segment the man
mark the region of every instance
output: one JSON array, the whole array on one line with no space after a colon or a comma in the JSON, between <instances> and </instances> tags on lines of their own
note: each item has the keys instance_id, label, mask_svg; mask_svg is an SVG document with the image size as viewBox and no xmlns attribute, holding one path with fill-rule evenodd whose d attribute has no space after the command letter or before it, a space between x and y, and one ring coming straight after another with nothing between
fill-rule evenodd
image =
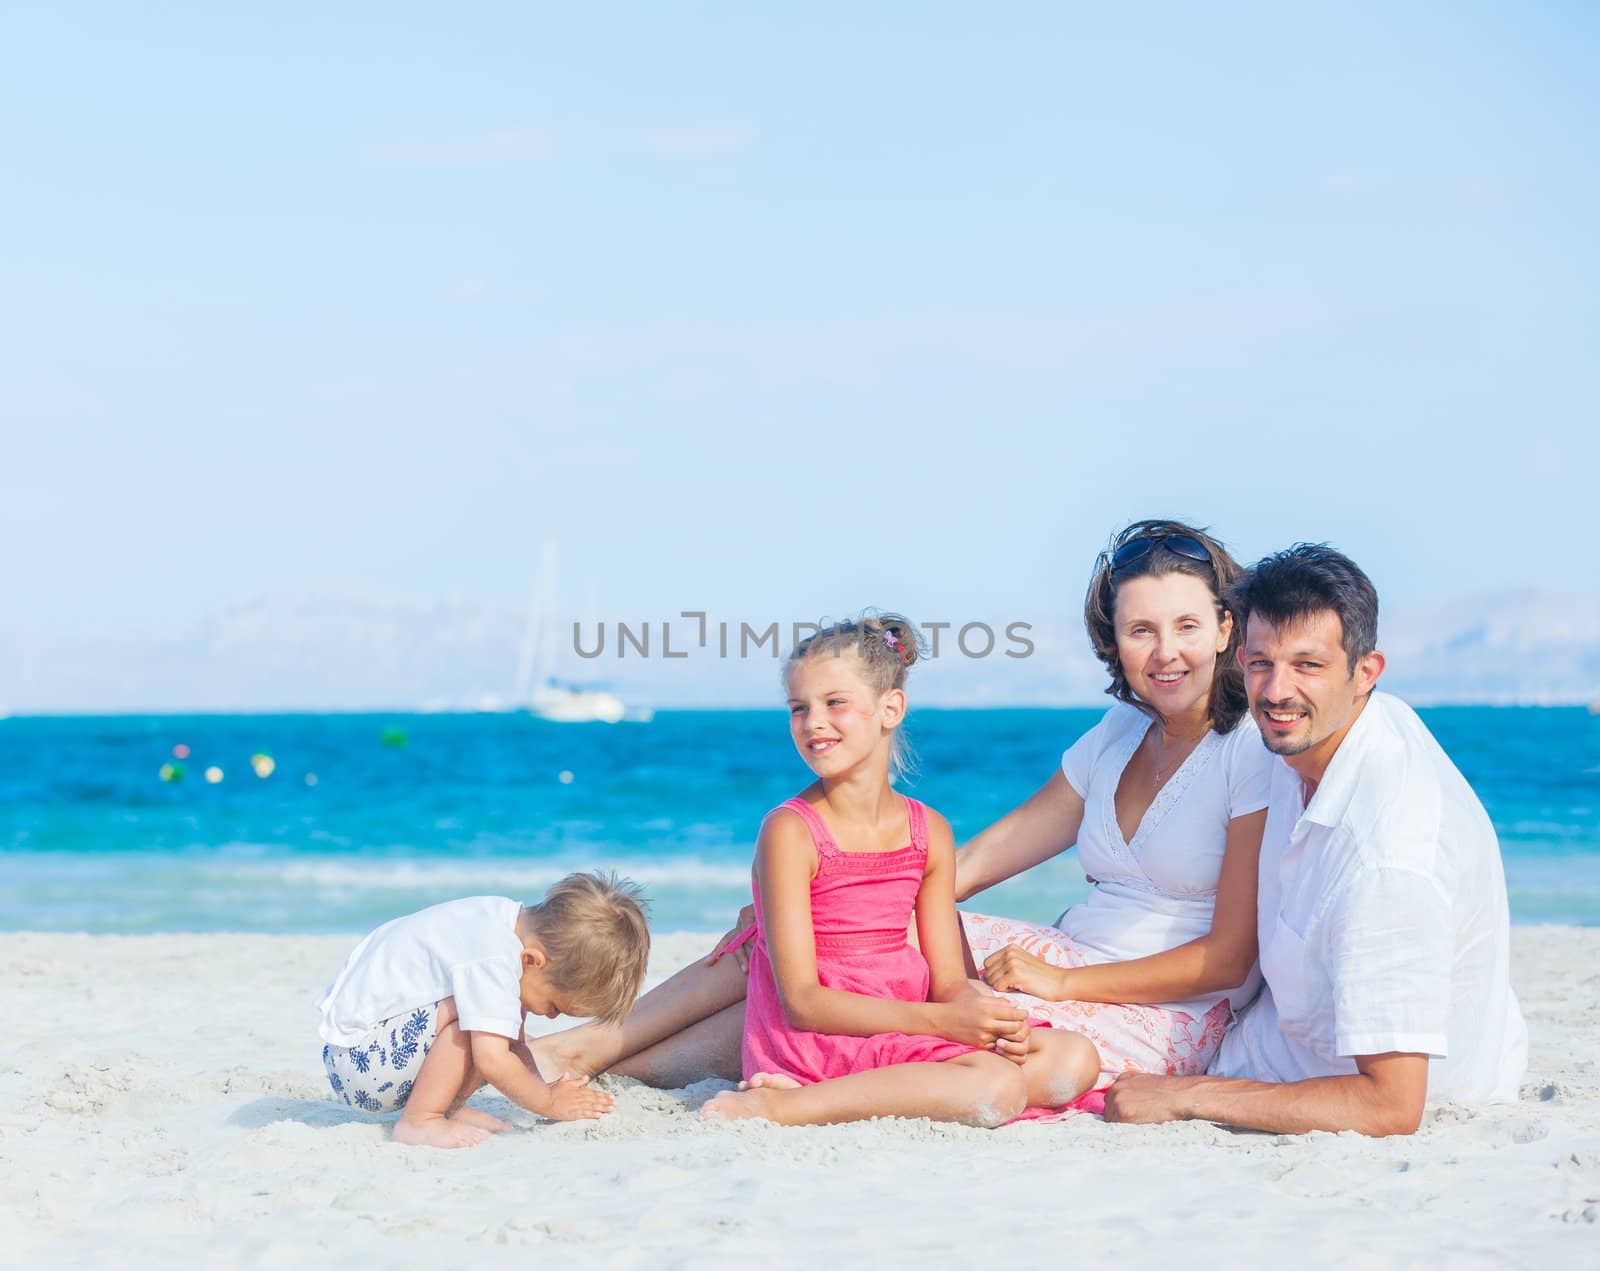
<instances>
[{"instance_id":1,"label":"man","mask_svg":"<svg viewBox=\"0 0 1600 1271\"><path fill-rule=\"evenodd\" d=\"M1280 1133L1349 1129L1372 1135L1407 1134L1418 1128L1426 1099L1516 1099L1526 1064L1528 1034L1509 982L1508 907L1497 839L1481 803L1413 711L1395 697L1373 691L1386 663L1376 644L1377 598L1370 580L1351 560L1326 546L1302 544L1258 562L1231 595L1235 619L1246 627L1241 652L1251 711L1267 747L1283 758L1274 771L1260 861L1258 936L1264 988L1226 1038L1209 1076L1184 1078L1125 1074L1107 1092L1106 1119L1146 1122L1199 1118Z\"/></svg>"}]
</instances>

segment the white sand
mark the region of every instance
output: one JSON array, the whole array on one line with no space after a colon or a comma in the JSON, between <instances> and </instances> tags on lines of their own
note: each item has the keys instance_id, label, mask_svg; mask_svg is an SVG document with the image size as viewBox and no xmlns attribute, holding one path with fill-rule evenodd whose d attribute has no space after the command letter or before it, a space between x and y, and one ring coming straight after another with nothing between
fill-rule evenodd
<instances>
[{"instance_id":1,"label":"white sand","mask_svg":"<svg viewBox=\"0 0 1600 1271\"><path fill-rule=\"evenodd\" d=\"M8 1037L0 1051L0 1264L66 1266L556 1266L716 1267L913 1265L1072 1266L1316 1265L1600 1266L1600 931L1545 927L1514 931L1515 980L1532 1028L1532 1065L1521 1104L1494 1108L1435 1107L1415 1138L1372 1142L1353 1135L1266 1136L1195 1124L1117 1127L1092 1118L982 1132L909 1121L807 1129L699 1124L694 1110L720 1083L663 1093L618 1080L619 1110L601 1123L543 1124L486 1092L476 1101L527 1128L467 1151L441 1152L391 1146L385 1126L332 1101L322 1074L311 1002L353 943L348 938L0 935ZM707 940L676 935L658 941L654 979L706 949Z\"/></svg>"}]
</instances>

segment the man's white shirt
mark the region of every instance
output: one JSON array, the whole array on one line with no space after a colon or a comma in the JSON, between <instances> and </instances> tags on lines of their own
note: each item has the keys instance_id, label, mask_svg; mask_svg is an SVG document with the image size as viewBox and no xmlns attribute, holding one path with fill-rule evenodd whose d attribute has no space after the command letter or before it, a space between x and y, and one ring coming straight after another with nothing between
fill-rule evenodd
<instances>
[{"instance_id":1,"label":"man's white shirt","mask_svg":"<svg viewBox=\"0 0 1600 1271\"><path fill-rule=\"evenodd\" d=\"M1227 1035L1211 1071L1215 1075L1281 1082L1356 1073L1353 1056L1409 1051L1430 1055L1428 1097L1469 1100L1516 1099L1527 1061L1527 1031L1509 979L1509 920L1504 875L1495 832L1478 798L1413 711L1391 695L1375 692L1342 742L1308 805L1300 776L1281 761L1274 766L1261 853L1258 920L1263 991Z\"/></svg>"}]
</instances>

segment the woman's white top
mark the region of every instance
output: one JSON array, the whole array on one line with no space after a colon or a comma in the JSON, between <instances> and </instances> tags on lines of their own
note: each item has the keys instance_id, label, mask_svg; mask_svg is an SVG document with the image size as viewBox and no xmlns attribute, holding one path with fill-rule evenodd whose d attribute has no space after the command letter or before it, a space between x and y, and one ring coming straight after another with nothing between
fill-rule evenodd
<instances>
[{"instance_id":1,"label":"woman's white top","mask_svg":"<svg viewBox=\"0 0 1600 1271\"><path fill-rule=\"evenodd\" d=\"M475 897L439 904L380 926L356 946L336 978L318 999L320 1037L329 1045L355 1046L376 1025L392 1017L450 996L454 998L459 1028L465 1031L483 1031L515 1039L521 1034L524 1018L520 995L522 941L515 930L522 906L516 900L500 897Z\"/></svg>"},{"instance_id":2,"label":"woman's white top","mask_svg":"<svg viewBox=\"0 0 1600 1271\"><path fill-rule=\"evenodd\" d=\"M1061 913L1055 925L1079 945L1092 963L1124 961L1165 951L1209 933L1230 821L1266 807L1273 757L1247 714L1228 735L1209 731L1156 795L1130 842L1125 840L1116 818L1115 793L1124 771L1153 722L1133 706L1118 704L1064 753L1061 771L1086 804L1076 847L1086 874L1094 885L1088 900ZM1260 987L1260 972L1254 967L1245 982L1234 989L1164 1004L1199 1017L1225 997L1236 1012L1252 999Z\"/></svg>"}]
</instances>

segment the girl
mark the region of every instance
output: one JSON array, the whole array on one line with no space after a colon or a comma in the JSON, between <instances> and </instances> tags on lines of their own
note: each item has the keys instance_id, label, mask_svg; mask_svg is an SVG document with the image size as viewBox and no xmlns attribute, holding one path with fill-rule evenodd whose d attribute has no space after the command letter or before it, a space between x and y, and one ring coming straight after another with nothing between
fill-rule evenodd
<instances>
[{"instance_id":1,"label":"girl","mask_svg":"<svg viewBox=\"0 0 1600 1271\"><path fill-rule=\"evenodd\" d=\"M925 1117L990 1128L1018 1117L1026 1106L1055 1107L1072 1101L1092 1084L1100 1068L1093 1046L1075 1032L1031 1028L1023 1011L967 979L954 902L955 846L945 818L890 789L890 769L901 767L905 675L917 656L916 630L905 618L890 616L838 623L798 645L786 667L792 739L818 781L768 815L759 833L754 870L755 920L742 1053L744 1084L707 1102L701 1116L714 1119L758 1117L784 1124L817 1124L882 1116ZM918 941L913 947L906 933L914 911Z\"/></svg>"}]
</instances>

